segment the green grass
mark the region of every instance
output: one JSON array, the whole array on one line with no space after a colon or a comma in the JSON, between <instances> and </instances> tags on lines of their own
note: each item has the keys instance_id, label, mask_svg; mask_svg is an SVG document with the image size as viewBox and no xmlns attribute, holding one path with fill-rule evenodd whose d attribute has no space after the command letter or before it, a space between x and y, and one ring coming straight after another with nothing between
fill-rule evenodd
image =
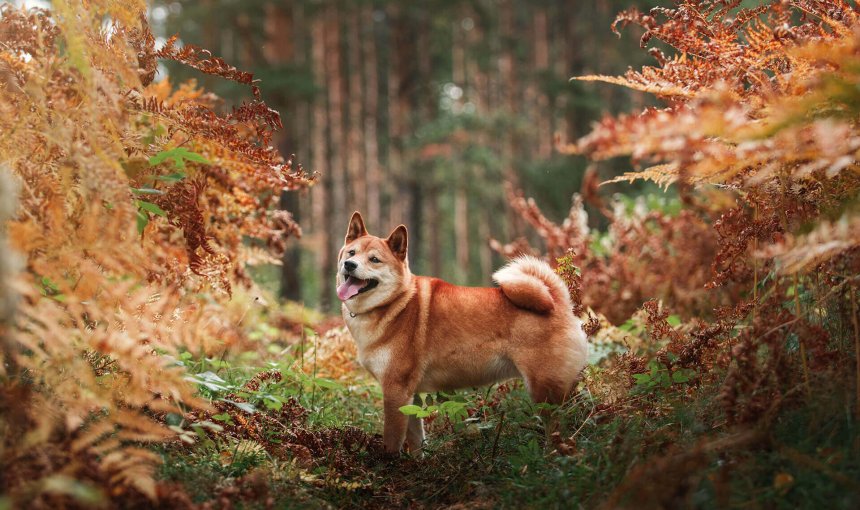
<instances>
[{"instance_id":1,"label":"green grass","mask_svg":"<svg viewBox=\"0 0 860 510\"><path fill-rule=\"evenodd\" d=\"M226 497L238 508L264 508L269 503L278 508L368 508L445 507L461 503L471 508L590 508L601 507L672 508L855 508L860 502L860 436L851 405L852 389L839 384L846 374L826 372L814 382L815 395L795 394L763 431L751 426L727 426L719 402L718 374L697 386L680 382L651 392L645 385L622 404L614 406L593 397L584 389L572 402L554 410L565 455L546 437L538 406L531 403L520 382L508 383L509 391L497 395L496 387L462 392L448 397L465 403L471 416L436 417L429 425L424 458L386 459L381 453L381 420L379 387L361 371L350 381L332 381L297 370L299 354L295 348L269 356L248 354L228 360L196 359L187 355L181 362L201 381L200 394L230 410L231 419L218 422L226 428L220 432L200 426L204 418L171 417L184 429L197 431L194 445L177 441L158 450L165 459L159 476L164 482L180 484L195 503ZM292 401L308 411L302 422L286 425L266 422ZM283 377L250 390L244 386L256 373L277 369ZM241 420L262 422L262 435L242 437ZM253 408L242 409L224 401L237 397Z\"/></svg>"}]
</instances>

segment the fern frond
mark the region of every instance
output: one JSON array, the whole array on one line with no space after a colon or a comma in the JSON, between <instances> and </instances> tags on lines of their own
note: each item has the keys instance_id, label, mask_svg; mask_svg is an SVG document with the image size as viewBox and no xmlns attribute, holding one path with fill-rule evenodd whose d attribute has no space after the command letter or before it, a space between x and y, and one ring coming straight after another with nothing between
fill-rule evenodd
<instances>
[{"instance_id":1,"label":"fern frond","mask_svg":"<svg viewBox=\"0 0 860 510\"><path fill-rule=\"evenodd\" d=\"M662 97L666 97L670 98L674 97L691 98L695 96L693 92L668 82L645 82L633 81L628 78L603 75L587 75L572 78L572 80L585 81L591 82L595 81L608 83L623 86L631 89L649 93Z\"/></svg>"},{"instance_id":2,"label":"fern frond","mask_svg":"<svg viewBox=\"0 0 860 510\"><path fill-rule=\"evenodd\" d=\"M787 274L791 274L811 269L833 259L846 252L860 247L860 214L848 214L833 222L821 222L810 232L803 235L790 237L785 243L761 254L768 257L775 257L780 271Z\"/></svg>"},{"instance_id":3,"label":"fern frond","mask_svg":"<svg viewBox=\"0 0 860 510\"><path fill-rule=\"evenodd\" d=\"M623 182L627 182L631 183L637 180L649 180L655 183L665 190L678 179L678 165L675 163L670 163L652 166L641 171L633 172L627 172L621 175L601 183L601 186L607 184Z\"/></svg>"}]
</instances>

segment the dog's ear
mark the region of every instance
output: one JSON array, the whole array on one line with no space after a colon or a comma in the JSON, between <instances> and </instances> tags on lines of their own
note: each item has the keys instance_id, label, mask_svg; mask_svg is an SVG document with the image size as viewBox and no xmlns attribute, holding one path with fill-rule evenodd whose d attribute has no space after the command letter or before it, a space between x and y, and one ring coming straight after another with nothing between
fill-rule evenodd
<instances>
[{"instance_id":1,"label":"dog's ear","mask_svg":"<svg viewBox=\"0 0 860 510\"><path fill-rule=\"evenodd\" d=\"M367 231L361 214L357 211L355 211L351 218L345 238L345 244L365 235L367 235Z\"/></svg>"},{"instance_id":2,"label":"dog's ear","mask_svg":"<svg viewBox=\"0 0 860 510\"><path fill-rule=\"evenodd\" d=\"M395 228L386 240L386 242L391 250L401 261L405 261L407 253L407 228L402 224Z\"/></svg>"}]
</instances>

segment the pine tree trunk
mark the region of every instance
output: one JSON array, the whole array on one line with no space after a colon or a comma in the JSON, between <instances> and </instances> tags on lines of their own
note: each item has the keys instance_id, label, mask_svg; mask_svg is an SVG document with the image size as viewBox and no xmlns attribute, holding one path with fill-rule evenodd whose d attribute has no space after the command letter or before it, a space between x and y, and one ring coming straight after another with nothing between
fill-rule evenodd
<instances>
[{"instance_id":1,"label":"pine tree trunk","mask_svg":"<svg viewBox=\"0 0 860 510\"><path fill-rule=\"evenodd\" d=\"M553 113L550 108L549 99L543 91L537 88L535 92L537 102L535 119L537 128L537 134L538 158L547 159L552 156L552 135L551 120ZM549 66L548 25L546 6L537 7L534 14L534 54L535 70L538 71L537 80L542 80L541 72L547 70Z\"/></svg>"},{"instance_id":2,"label":"pine tree trunk","mask_svg":"<svg viewBox=\"0 0 860 510\"><path fill-rule=\"evenodd\" d=\"M332 256L329 251L331 235L328 210L331 194L331 187L327 175L312 188L312 228L315 234L314 249L320 253L318 268L320 272L319 304L321 308L328 308L330 304L331 289L327 283L331 280L330 267L332 263ZM313 170L322 173L328 171L326 144L326 96L322 93L317 93L314 98L312 108L313 123L311 132L312 158ZM322 88L326 83L324 21L318 12L311 21L312 47L312 70L315 82Z\"/></svg>"},{"instance_id":3,"label":"pine tree trunk","mask_svg":"<svg viewBox=\"0 0 860 510\"><path fill-rule=\"evenodd\" d=\"M376 44L376 29L373 17L373 6L364 4L361 9L361 18L364 31L361 38L361 43L363 66L363 77L365 86L364 101L364 128L365 158L364 162L367 178L367 220L371 229L381 229L381 201L382 171L379 158L377 117L379 113L378 101L379 89L378 66Z\"/></svg>"},{"instance_id":4,"label":"pine tree trunk","mask_svg":"<svg viewBox=\"0 0 860 510\"><path fill-rule=\"evenodd\" d=\"M367 172L364 163L366 157L364 153L365 149L363 123L363 95L364 97L361 58L361 39L359 33L359 10L349 10L349 17L347 21L348 62L347 83L347 100L349 117L348 121L347 152L347 167L349 178L349 185L353 198L352 203L354 208L365 214L367 213Z\"/></svg>"},{"instance_id":5,"label":"pine tree trunk","mask_svg":"<svg viewBox=\"0 0 860 510\"><path fill-rule=\"evenodd\" d=\"M336 270L334 255L341 245L340 237L333 234L343 228L338 226L348 222L346 210L347 201L346 176L342 147L344 139L343 98L342 93L344 84L342 79L341 66L340 28L337 7L329 4L325 10L325 67L328 101L328 144L329 164L328 169L332 191L326 209L329 216L327 224L326 264L324 264L323 293L331 296L330 281ZM324 305L329 305L328 299Z\"/></svg>"},{"instance_id":6,"label":"pine tree trunk","mask_svg":"<svg viewBox=\"0 0 860 510\"><path fill-rule=\"evenodd\" d=\"M408 105L405 99L406 92L410 78L408 72L410 68L407 64L408 38L413 37L408 32L405 21L397 6L391 6L388 13L392 24L391 55L389 62L388 95L389 137L388 166L389 178L393 184L390 203L389 222L391 226L404 222L406 218L406 206L409 198L404 180L405 176L403 145L406 132L406 127L405 123Z\"/></svg>"}]
</instances>

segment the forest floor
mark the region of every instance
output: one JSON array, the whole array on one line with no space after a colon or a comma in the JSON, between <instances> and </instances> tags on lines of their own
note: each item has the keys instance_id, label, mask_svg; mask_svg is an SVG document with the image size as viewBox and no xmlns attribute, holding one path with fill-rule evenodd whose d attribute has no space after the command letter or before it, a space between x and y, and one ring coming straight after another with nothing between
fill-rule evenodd
<instances>
[{"instance_id":1,"label":"forest floor","mask_svg":"<svg viewBox=\"0 0 860 510\"><path fill-rule=\"evenodd\" d=\"M851 389L834 384L845 377L811 381L816 395L806 395L802 386L769 409L760 410L766 417L752 425L728 425L719 403L721 377L666 381L655 364L648 378L638 378L624 396L603 391L617 382L608 357L594 361L576 398L553 411L560 423L559 433L547 438L539 412L518 381L446 395L429 395L413 412L429 414L424 457L385 458L381 450L381 397L378 385L357 363L351 337L336 320L292 308L304 316L287 327L263 320L252 327L261 348L219 357L199 357L185 352L177 362L186 366L213 409L165 416L179 438L157 449L164 459L160 472L160 499L164 506L215 508L594 508L679 508L856 508L860 501L860 433L850 412Z\"/></svg>"}]
</instances>

